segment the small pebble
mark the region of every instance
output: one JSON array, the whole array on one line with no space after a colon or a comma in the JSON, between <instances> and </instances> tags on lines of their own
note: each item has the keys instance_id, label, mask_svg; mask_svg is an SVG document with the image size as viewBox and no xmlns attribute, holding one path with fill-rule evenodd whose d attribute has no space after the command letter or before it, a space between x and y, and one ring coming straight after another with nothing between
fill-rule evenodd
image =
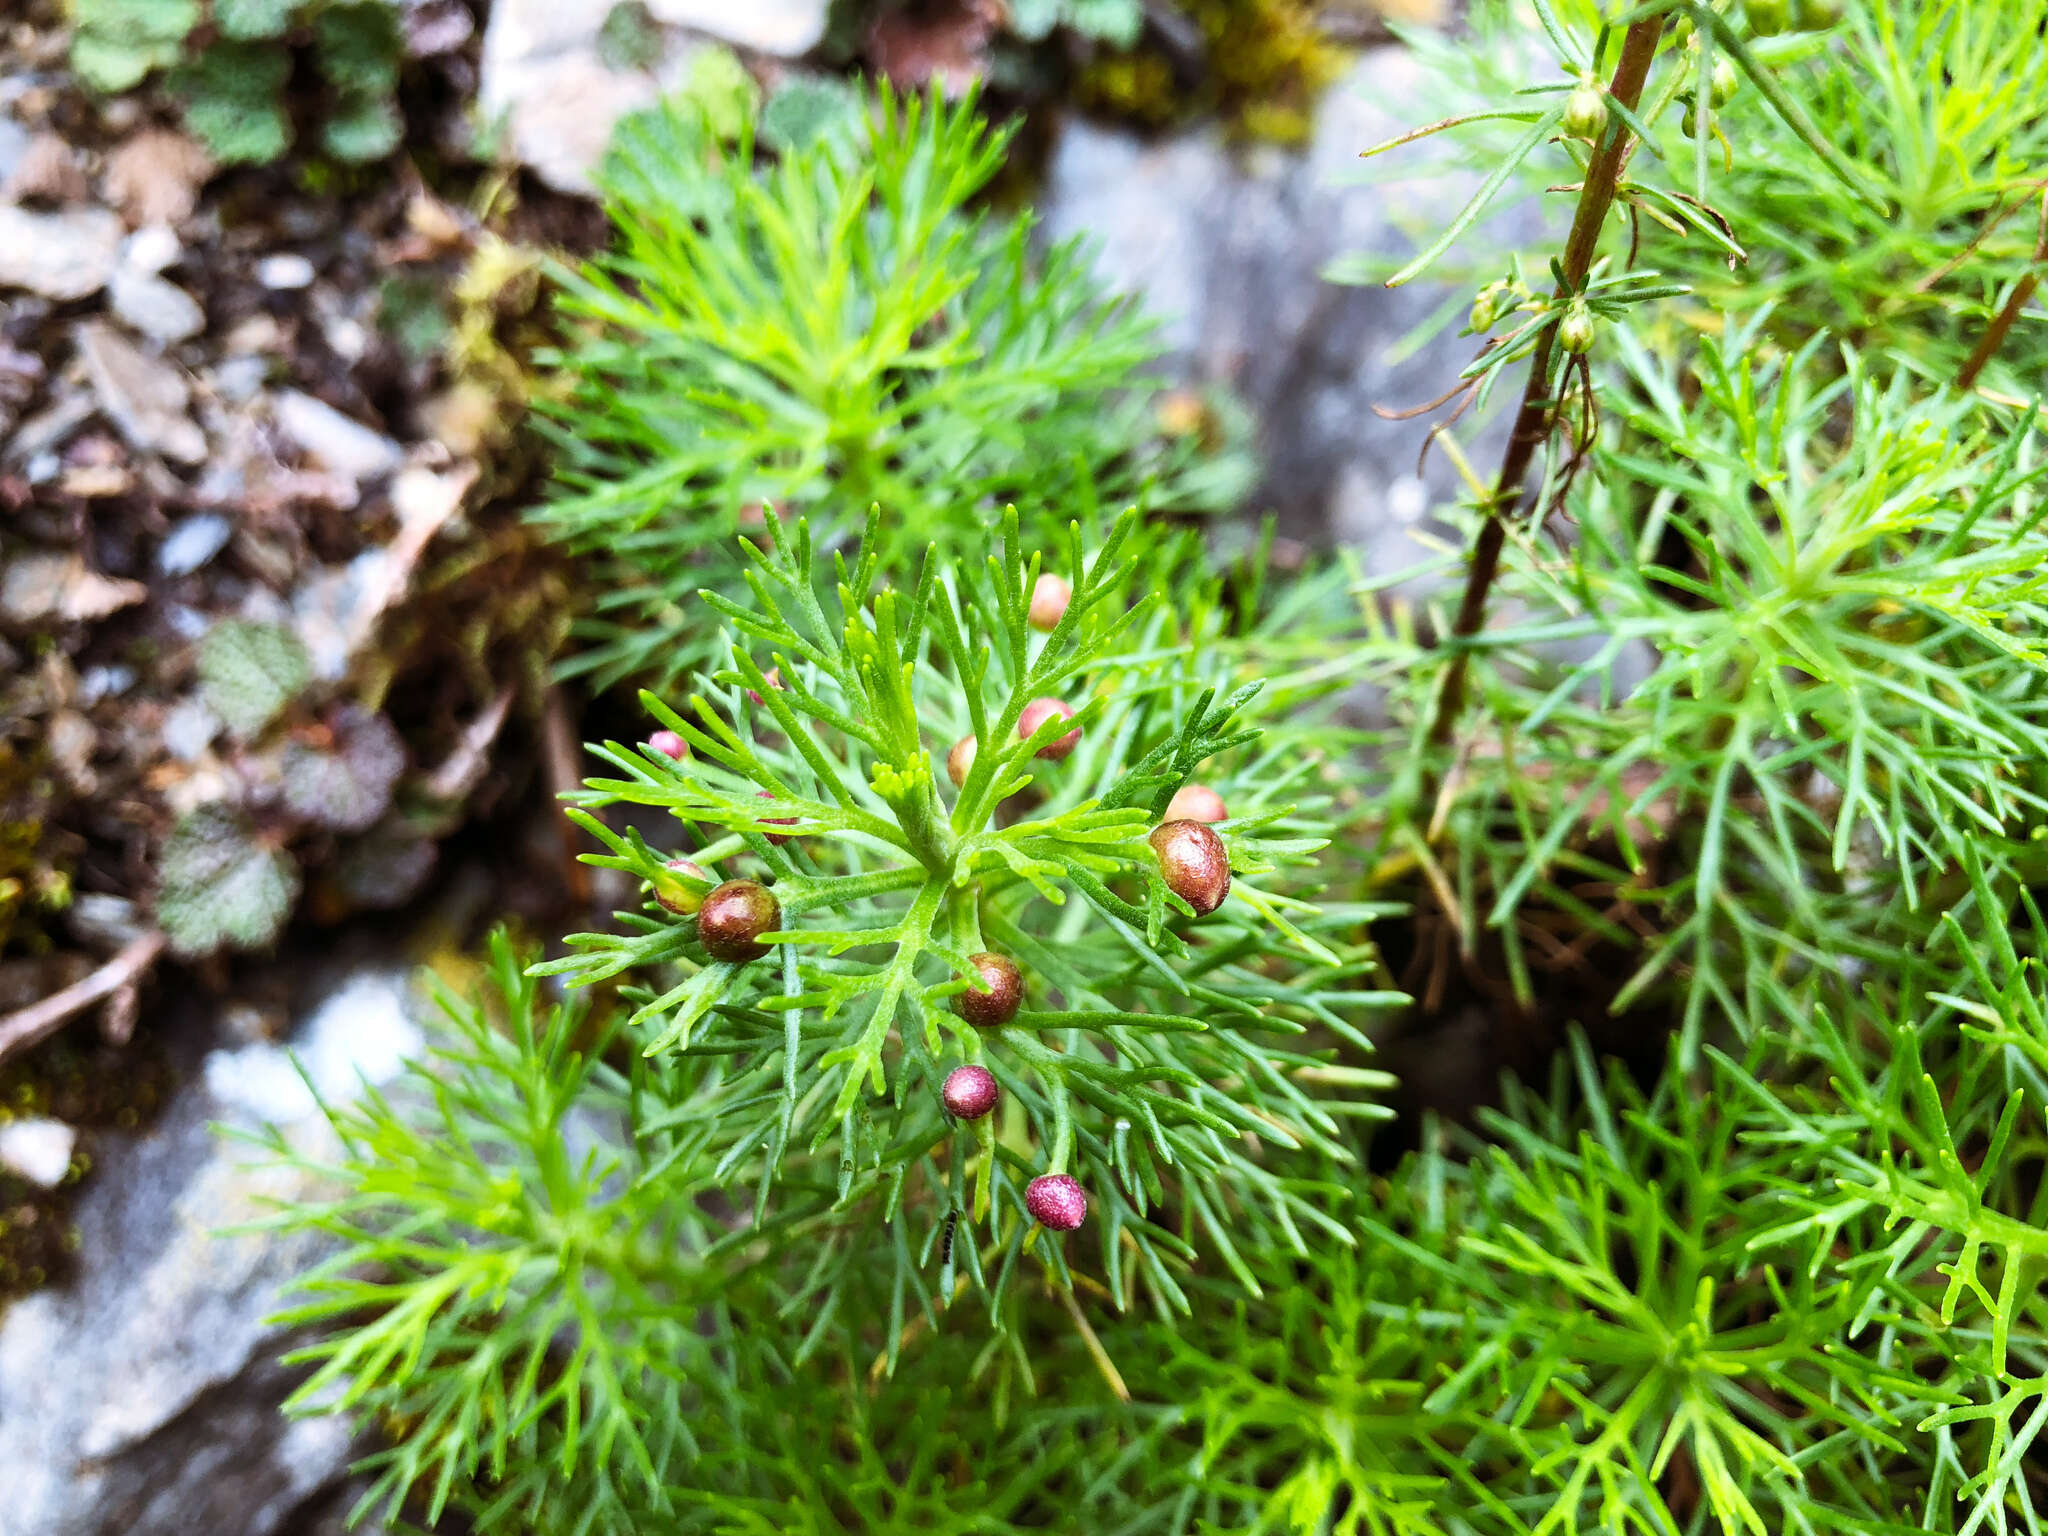
<instances>
[{"instance_id":1,"label":"small pebble","mask_svg":"<svg viewBox=\"0 0 2048 1536\"><path fill-rule=\"evenodd\" d=\"M182 255L182 246L175 232L168 225L152 224L137 230L124 243L120 257L121 265L135 272L153 275L159 274L179 261Z\"/></svg>"},{"instance_id":2,"label":"small pebble","mask_svg":"<svg viewBox=\"0 0 2048 1536\"><path fill-rule=\"evenodd\" d=\"M233 532L233 526L226 517L213 513L203 513L188 517L175 526L159 547L157 554L157 566L164 575L174 577L186 575L203 567L223 548Z\"/></svg>"},{"instance_id":3,"label":"small pebble","mask_svg":"<svg viewBox=\"0 0 2048 1536\"><path fill-rule=\"evenodd\" d=\"M0 1165L44 1188L53 1188L62 1181L69 1169L76 1140L76 1130L63 1122L47 1119L22 1119L0 1126Z\"/></svg>"},{"instance_id":4,"label":"small pebble","mask_svg":"<svg viewBox=\"0 0 2048 1536\"><path fill-rule=\"evenodd\" d=\"M267 288L280 291L305 289L314 281L315 270L309 259L295 253L281 253L263 258L256 266L257 281Z\"/></svg>"}]
</instances>

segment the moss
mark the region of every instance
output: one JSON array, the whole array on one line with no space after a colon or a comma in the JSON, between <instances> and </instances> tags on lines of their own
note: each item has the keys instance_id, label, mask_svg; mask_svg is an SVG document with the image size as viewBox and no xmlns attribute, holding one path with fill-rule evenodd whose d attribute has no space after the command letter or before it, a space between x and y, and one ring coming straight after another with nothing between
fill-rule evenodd
<instances>
[{"instance_id":1,"label":"moss","mask_svg":"<svg viewBox=\"0 0 2048 1536\"><path fill-rule=\"evenodd\" d=\"M91 1169L90 1146L94 1130L137 1131L152 1123L168 1098L173 1077L160 1051L144 1037L121 1049L96 1043L81 1044L62 1034L18 1060L0 1066L0 1126L16 1119L56 1118L84 1132L65 1178L48 1190L0 1168L0 1302L64 1280L70 1274L79 1246L71 1208Z\"/></svg>"},{"instance_id":2,"label":"moss","mask_svg":"<svg viewBox=\"0 0 2048 1536\"><path fill-rule=\"evenodd\" d=\"M55 808L56 785L34 762L0 740L0 955L40 951L48 946L41 927L45 918L69 905L71 882L68 861L64 858L60 839L50 830L50 814Z\"/></svg>"},{"instance_id":3,"label":"moss","mask_svg":"<svg viewBox=\"0 0 2048 1536\"><path fill-rule=\"evenodd\" d=\"M1337 76L1347 54L1317 24L1318 0L1184 0L1180 10L1202 30L1206 57L1204 78L1190 90L1179 87L1172 62L1155 46L1143 45L1127 52L1101 53L1083 69L1075 93L1084 106L1159 128L1204 113L1216 113L1240 137L1290 144L1306 141L1312 126L1314 105L1323 87Z\"/></svg>"}]
</instances>

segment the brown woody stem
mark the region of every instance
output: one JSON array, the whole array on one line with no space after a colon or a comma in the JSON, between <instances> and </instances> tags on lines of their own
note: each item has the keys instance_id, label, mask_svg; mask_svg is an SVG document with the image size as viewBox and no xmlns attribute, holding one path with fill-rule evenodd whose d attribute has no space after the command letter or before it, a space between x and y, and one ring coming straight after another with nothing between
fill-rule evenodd
<instances>
[{"instance_id":1,"label":"brown woody stem","mask_svg":"<svg viewBox=\"0 0 2048 1536\"><path fill-rule=\"evenodd\" d=\"M2048 262L2048 194L2043 195L2041 231L2033 258L2037 268L2023 275L1959 372L1956 386L1964 392L1971 390L1984 367L1996 353L2037 287L2040 263Z\"/></svg>"},{"instance_id":2,"label":"brown woody stem","mask_svg":"<svg viewBox=\"0 0 2048 1536\"><path fill-rule=\"evenodd\" d=\"M1555 402L1549 398L1549 374L1555 346L1555 326L1548 326L1540 336L1499 474L1471 553L1467 580L1451 635L1454 641L1467 641L1483 628L1490 590L1496 578L1510 518L1519 511L1528 474L1538 451L1552 436ZM1632 140L1627 126L1616 113L1589 164L1561 264L1564 280L1556 295L1565 300L1584 287ZM1665 24L1663 15L1636 20L1628 29L1608 94L1632 113L1637 106ZM1438 746L1448 741L1464 702L1469 651L1461 646L1451 658L1436 698L1428 739Z\"/></svg>"}]
</instances>

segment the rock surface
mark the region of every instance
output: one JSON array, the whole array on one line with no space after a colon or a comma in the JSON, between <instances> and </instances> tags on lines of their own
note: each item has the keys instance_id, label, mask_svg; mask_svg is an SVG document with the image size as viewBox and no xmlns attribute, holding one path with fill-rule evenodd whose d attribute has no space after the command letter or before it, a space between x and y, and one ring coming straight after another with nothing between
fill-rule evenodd
<instances>
[{"instance_id":1,"label":"rock surface","mask_svg":"<svg viewBox=\"0 0 2048 1536\"><path fill-rule=\"evenodd\" d=\"M0 1524L9 1536L272 1536L297 1529L302 1511L326 1508L356 1449L348 1426L334 1419L285 1420L275 1409L300 1377L275 1363L285 1341L263 1322L280 1300L280 1288L319 1252L312 1239L223 1233L267 1214L264 1200L306 1193L310 1175L252 1164L254 1149L225 1140L208 1122L253 1126L278 1120L294 1147L319 1156L330 1135L282 1047L258 1043L208 1053L152 1131L101 1149L101 1173L80 1202L81 1270L72 1286L22 1298L0 1318ZM351 1096L361 1081L383 1082L421 1045L404 976L381 967L342 976L305 1018L291 1043L319 1091L332 1099Z\"/></svg>"},{"instance_id":2,"label":"rock surface","mask_svg":"<svg viewBox=\"0 0 2048 1536\"><path fill-rule=\"evenodd\" d=\"M43 214L0 203L0 289L19 288L56 302L72 302L99 291L113 274L126 229L117 214L98 208L81 208Z\"/></svg>"},{"instance_id":3,"label":"rock surface","mask_svg":"<svg viewBox=\"0 0 2048 1536\"><path fill-rule=\"evenodd\" d=\"M478 108L485 121L502 121L506 148L551 187L586 195L593 190L592 175L619 117L649 105L684 83L692 57L709 41L788 59L808 52L824 38L830 5L822 0L646 0L645 19L654 24L647 45L655 54L643 68L626 62L602 38L613 0L494 0L483 42Z\"/></svg>"},{"instance_id":4,"label":"rock surface","mask_svg":"<svg viewBox=\"0 0 2048 1536\"><path fill-rule=\"evenodd\" d=\"M1050 164L1039 213L1050 238L1082 235L1097 243L1096 268L1113 288L1137 295L1161 323L1171 371L1196 384L1227 384L1253 411L1264 478L1251 506L1277 511L1288 534L1357 545L1375 573L1405 569L1424 553L1410 537L1432 502L1450 493L1455 479L1447 457L1432 453L1423 481L1414 473L1429 421L1387 422L1372 408L1405 409L1442 395L1477 349L1472 339L1446 334L1404 356L1399 345L1447 299L1445 288L1423 282L1398 290L1333 285L1320 276L1332 259L1360 252L1405 257L1459 209L1471 186L1433 166L1428 144L1412 148L1414 170L1401 180L1359 184L1359 151L1435 115L1421 99L1419 68L1404 50L1385 48L1364 53L1324 99L1310 146L1298 154L1261 150L1237 159L1211 131L1151 141L1077 120L1065 124ZM1461 425L1461 442L1484 464L1505 430L1500 390L1487 437ZM1531 226L1536 211L1519 208L1503 218Z\"/></svg>"}]
</instances>

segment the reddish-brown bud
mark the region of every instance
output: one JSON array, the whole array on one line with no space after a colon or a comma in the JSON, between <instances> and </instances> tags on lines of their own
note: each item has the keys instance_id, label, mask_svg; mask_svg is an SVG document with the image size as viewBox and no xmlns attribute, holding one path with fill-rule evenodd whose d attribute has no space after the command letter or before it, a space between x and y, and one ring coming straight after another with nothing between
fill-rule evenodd
<instances>
[{"instance_id":1,"label":"reddish-brown bud","mask_svg":"<svg viewBox=\"0 0 2048 1536\"><path fill-rule=\"evenodd\" d=\"M665 910L678 915L690 915L696 913L702 904L703 894L677 880L657 879L653 884L655 898ZM711 884L711 876L699 866L689 860L675 859L667 862L664 869Z\"/></svg>"},{"instance_id":2,"label":"reddish-brown bud","mask_svg":"<svg viewBox=\"0 0 2048 1536\"><path fill-rule=\"evenodd\" d=\"M1053 1231L1069 1232L1077 1229L1086 1221L1089 1201L1078 1181L1066 1174L1047 1174L1035 1178L1027 1185L1025 1196L1026 1211L1041 1225Z\"/></svg>"},{"instance_id":3,"label":"reddish-brown bud","mask_svg":"<svg viewBox=\"0 0 2048 1536\"><path fill-rule=\"evenodd\" d=\"M648 740L647 745L654 751L675 760L681 760L689 754L689 748L683 738L676 732L666 729L655 732Z\"/></svg>"},{"instance_id":4,"label":"reddish-brown bud","mask_svg":"<svg viewBox=\"0 0 2048 1536\"><path fill-rule=\"evenodd\" d=\"M1049 698L1039 698L1028 702L1021 714L1018 726L1019 740L1028 740L1043 723L1051 719L1072 719L1077 711L1062 701ZM1080 741L1081 731L1076 728L1040 746L1036 753L1038 757L1057 761L1066 758Z\"/></svg>"},{"instance_id":5,"label":"reddish-brown bud","mask_svg":"<svg viewBox=\"0 0 2048 1536\"><path fill-rule=\"evenodd\" d=\"M781 918L780 906L773 894L759 883L749 880L731 880L718 885L704 898L698 914L698 937L705 950L716 960L745 963L768 953L769 946L760 942L761 935L779 929Z\"/></svg>"},{"instance_id":6,"label":"reddish-brown bud","mask_svg":"<svg viewBox=\"0 0 2048 1536\"><path fill-rule=\"evenodd\" d=\"M1228 894L1231 879L1227 851L1220 837L1208 826L1198 821L1183 819L1161 823L1150 835L1149 841L1158 858L1166 887L1188 904L1198 916L1216 911Z\"/></svg>"},{"instance_id":7,"label":"reddish-brown bud","mask_svg":"<svg viewBox=\"0 0 2048 1536\"><path fill-rule=\"evenodd\" d=\"M763 818L764 823L768 825L794 826L799 824L799 818ZM779 846L788 843L792 835L768 833L766 837L770 843ZM772 800L776 797L768 790L757 791L757 798Z\"/></svg>"},{"instance_id":8,"label":"reddish-brown bud","mask_svg":"<svg viewBox=\"0 0 2048 1536\"><path fill-rule=\"evenodd\" d=\"M1007 1025L1019 1012L1023 995L1022 975L1015 963L1006 956L990 952L979 952L969 957L974 973L968 979L968 986L952 998L953 1009L959 1016L978 1028L993 1028Z\"/></svg>"},{"instance_id":9,"label":"reddish-brown bud","mask_svg":"<svg viewBox=\"0 0 2048 1536\"><path fill-rule=\"evenodd\" d=\"M956 788L963 786L972 768L978 753L978 741L973 735L961 737L949 750L946 757L946 770L950 780Z\"/></svg>"},{"instance_id":10,"label":"reddish-brown bud","mask_svg":"<svg viewBox=\"0 0 2048 1536\"><path fill-rule=\"evenodd\" d=\"M982 1065L971 1064L953 1068L942 1085L942 1099L949 1114L964 1120L976 1120L988 1115L997 1105L1000 1095L999 1087L992 1073Z\"/></svg>"},{"instance_id":11,"label":"reddish-brown bud","mask_svg":"<svg viewBox=\"0 0 2048 1536\"><path fill-rule=\"evenodd\" d=\"M1028 607L1027 620L1031 627L1044 632L1049 632L1056 627L1066 612L1073 592L1070 583L1063 578L1051 573L1042 573L1036 580Z\"/></svg>"},{"instance_id":12,"label":"reddish-brown bud","mask_svg":"<svg viewBox=\"0 0 2048 1536\"><path fill-rule=\"evenodd\" d=\"M784 686L778 667L771 667L764 675L764 680L772 691L784 691ZM750 687L747 691L750 701L757 706L764 704L763 694Z\"/></svg>"},{"instance_id":13,"label":"reddish-brown bud","mask_svg":"<svg viewBox=\"0 0 2048 1536\"><path fill-rule=\"evenodd\" d=\"M1164 821L1186 820L1204 823L1214 823L1228 819L1228 812L1223 799L1213 790L1203 785L1187 784L1176 792L1166 808Z\"/></svg>"}]
</instances>

